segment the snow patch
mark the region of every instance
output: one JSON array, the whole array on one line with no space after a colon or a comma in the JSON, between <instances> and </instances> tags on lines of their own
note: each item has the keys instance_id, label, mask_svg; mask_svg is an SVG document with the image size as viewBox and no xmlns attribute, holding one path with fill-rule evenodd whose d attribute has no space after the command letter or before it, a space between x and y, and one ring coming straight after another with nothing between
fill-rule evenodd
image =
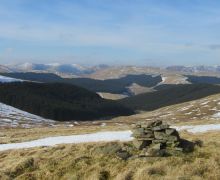
<instances>
[{"instance_id":1,"label":"snow patch","mask_svg":"<svg viewBox=\"0 0 220 180\"><path fill-rule=\"evenodd\" d=\"M100 142L105 141L103 142L116 141L129 141L133 140L133 137L131 137L132 132L130 131L108 131L106 132L99 132L91 134L78 135L66 136L50 137L42 139L26 142L19 143L5 144L1 144L0 147L0 151L15 149L30 148L44 146L52 146L60 144L72 144L81 143L96 142Z\"/></svg>"},{"instance_id":2,"label":"snow patch","mask_svg":"<svg viewBox=\"0 0 220 180\"><path fill-rule=\"evenodd\" d=\"M5 144L0 144L0 151L15 149L30 148L44 146L52 146L60 144L75 144L79 143L100 142L121 141L129 141L133 140L132 133L132 131L128 130L130 131L113 131L99 132L90 134L76 135L66 136L50 137L42 139L26 142L19 143ZM209 124L207 125L177 126L172 126L179 131L185 130L192 133L203 133L209 131L211 131L220 130L220 124ZM25 128L29 128L28 126Z\"/></svg>"},{"instance_id":3,"label":"snow patch","mask_svg":"<svg viewBox=\"0 0 220 180\"><path fill-rule=\"evenodd\" d=\"M220 118L220 112L217 113L212 116L214 118Z\"/></svg>"},{"instance_id":4,"label":"snow patch","mask_svg":"<svg viewBox=\"0 0 220 180\"><path fill-rule=\"evenodd\" d=\"M22 82L22 80L8 77L0 75L0 82L3 83L16 82Z\"/></svg>"},{"instance_id":5,"label":"snow patch","mask_svg":"<svg viewBox=\"0 0 220 180\"><path fill-rule=\"evenodd\" d=\"M19 123L23 123L26 124L26 125L22 125L27 128L27 124L34 124L45 122L50 123L54 123L54 121L42 118L42 117L35 115L32 114L21 110L5 104L1 103L0 104L0 126L5 126L7 125L13 127L19 126Z\"/></svg>"},{"instance_id":6,"label":"snow patch","mask_svg":"<svg viewBox=\"0 0 220 180\"><path fill-rule=\"evenodd\" d=\"M173 128L177 129L179 131L185 130L192 133L203 133L209 131L211 131L220 130L220 124L209 124L207 125L196 125L192 126L194 125L182 126L179 127L177 126L178 127L174 126Z\"/></svg>"}]
</instances>

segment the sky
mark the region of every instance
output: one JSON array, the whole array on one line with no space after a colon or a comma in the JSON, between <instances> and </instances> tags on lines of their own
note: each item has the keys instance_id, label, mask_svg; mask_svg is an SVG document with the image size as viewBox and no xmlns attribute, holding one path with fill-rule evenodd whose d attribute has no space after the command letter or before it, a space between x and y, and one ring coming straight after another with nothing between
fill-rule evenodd
<instances>
[{"instance_id":1,"label":"sky","mask_svg":"<svg viewBox=\"0 0 220 180\"><path fill-rule=\"evenodd\" d=\"M40 63L50 63L54 62L65 63L75 63L87 65L101 64L124 65L145 65L158 66L181 65L220 65L220 0L0 0L0 64L7 64L27 62Z\"/></svg>"}]
</instances>

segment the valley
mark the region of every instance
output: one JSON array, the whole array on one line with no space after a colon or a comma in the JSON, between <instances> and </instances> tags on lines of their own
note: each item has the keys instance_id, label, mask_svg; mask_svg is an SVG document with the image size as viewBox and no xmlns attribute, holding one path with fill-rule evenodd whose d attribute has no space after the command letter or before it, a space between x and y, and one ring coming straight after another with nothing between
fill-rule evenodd
<instances>
[{"instance_id":1,"label":"valley","mask_svg":"<svg viewBox=\"0 0 220 180\"><path fill-rule=\"evenodd\" d=\"M220 130L220 87L215 79L206 83L206 77L185 75L180 73L175 75L170 72L165 75L157 74L146 74L141 71L139 74L127 74L118 78L101 80L82 77L62 77L55 74L38 72L25 72L1 73L0 80L0 165L0 178L5 179L16 178L27 179L31 177L39 179L48 178L54 179L74 177L85 179L91 178L96 179L106 173L109 177L119 180L130 177L142 179L144 171L148 179L156 179L173 177L178 178L184 177L203 178L211 177L217 180L219 176L218 171L218 158ZM180 155L163 158L159 157L143 158L136 158L123 161L114 156L118 146L128 148L132 146L131 128L134 124L140 122L149 122L155 120L161 120L169 124L180 132L181 136L191 140L199 139L204 141L204 147L196 149L191 155ZM15 158L20 160L15 163L10 163ZM209 173L200 170L209 168ZM88 167L86 171L81 171L84 167ZM185 174L178 169L185 169ZM119 167L122 173L117 173ZM166 168L168 163L171 169ZM91 166L91 161L96 163ZM63 163L58 163L61 159ZM187 160L190 156L191 160Z\"/></svg>"}]
</instances>

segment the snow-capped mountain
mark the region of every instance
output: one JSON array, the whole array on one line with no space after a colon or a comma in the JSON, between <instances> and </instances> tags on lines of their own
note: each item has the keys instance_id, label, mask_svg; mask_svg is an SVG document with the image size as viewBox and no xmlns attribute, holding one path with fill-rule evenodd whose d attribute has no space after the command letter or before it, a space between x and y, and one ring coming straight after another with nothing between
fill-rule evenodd
<instances>
[{"instance_id":1,"label":"snow-capped mountain","mask_svg":"<svg viewBox=\"0 0 220 180\"><path fill-rule=\"evenodd\" d=\"M220 71L220 66L170 66L166 68L166 70L171 71L186 73L192 73L207 72L219 73Z\"/></svg>"},{"instance_id":2,"label":"snow-capped mountain","mask_svg":"<svg viewBox=\"0 0 220 180\"><path fill-rule=\"evenodd\" d=\"M92 68L85 67L77 64L65 64L55 63L43 64L27 63L23 63L21 64L9 65L9 66L13 71L18 72L41 72L56 73L71 74L75 75L86 74L93 72Z\"/></svg>"},{"instance_id":3,"label":"snow-capped mountain","mask_svg":"<svg viewBox=\"0 0 220 180\"><path fill-rule=\"evenodd\" d=\"M0 72L3 73L7 73L11 72L11 68L10 70L8 67L1 65L0 66Z\"/></svg>"}]
</instances>

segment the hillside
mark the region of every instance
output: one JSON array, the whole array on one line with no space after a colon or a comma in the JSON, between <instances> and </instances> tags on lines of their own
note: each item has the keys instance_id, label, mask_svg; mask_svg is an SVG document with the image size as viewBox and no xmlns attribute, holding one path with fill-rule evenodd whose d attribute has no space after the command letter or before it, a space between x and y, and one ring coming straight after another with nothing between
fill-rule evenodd
<instances>
[{"instance_id":1,"label":"hillside","mask_svg":"<svg viewBox=\"0 0 220 180\"><path fill-rule=\"evenodd\" d=\"M157 109L162 107L171 105L185 102L202 98L211 95L215 94L220 93L220 86L216 85L204 84L186 84L182 85L173 85L165 86L165 85L158 88L158 91L147 93L142 94L131 97L125 98L121 100L117 101L124 105L134 110L141 111L139 110L145 111L149 111Z\"/></svg>"},{"instance_id":2,"label":"hillside","mask_svg":"<svg viewBox=\"0 0 220 180\"><path fill-rule=\"evenodd\" d=\"M126 108L110 100L105 100L95 93L79 87L72 85L57 83L52 83L48 84L44 83L17 82L16 82L12 83L2 83L0 86L0 101L6 104L28 112L45 118L57 120L61 121L68 120L90 120L115 116L126 115L132 114L132 111L128 108Z\"/></svg>"},{"instance_id":3,"label":"hillside","mask_svg":"<svg viewBox=\"0 0 220 180\"><path fill-rule=\"evenodd\" d=\"M186 76L188 81L195 84L198 83L196 84L200 83L215 84L220 84L220 79L219 77L209 76L196 76L188 75Z\"/></svg>"},{"instance_id":4,"label":"hillside","mask_svg":"<svg viewBox=\"0 0 220 180\"><path fill-rule=\"evenodd\" d=\"M48 126L54 125L55 121L44 119L43 118L26 112L18 109L11 106L5 105L7 104L0 103L0 127L11 127L15 128L17 127L28 128L42 126Z\"/></svg>"},{"instance_id":5,"label":"hillside","mask_svg":"<svg viewBox=\"0 0 220 180\"><path fill-rule=\"evenodd\" d=\"M142 74L138 75L128 75L124 77L118 78L120 79L115 79L99 80L87 78L61 78L61 77L54 74L46 73L6 73L2 75L4 75L9 77L21 79L26 80L34 81L51 83L56 82L71 84L86 88L92 91L97 92L102 92L119 94L127 92L129 92L128 87L135 83L141 86L146 87L153 87L155 86L162 81L161 75L155 76Z\"/></svg>"}]
</instances>

